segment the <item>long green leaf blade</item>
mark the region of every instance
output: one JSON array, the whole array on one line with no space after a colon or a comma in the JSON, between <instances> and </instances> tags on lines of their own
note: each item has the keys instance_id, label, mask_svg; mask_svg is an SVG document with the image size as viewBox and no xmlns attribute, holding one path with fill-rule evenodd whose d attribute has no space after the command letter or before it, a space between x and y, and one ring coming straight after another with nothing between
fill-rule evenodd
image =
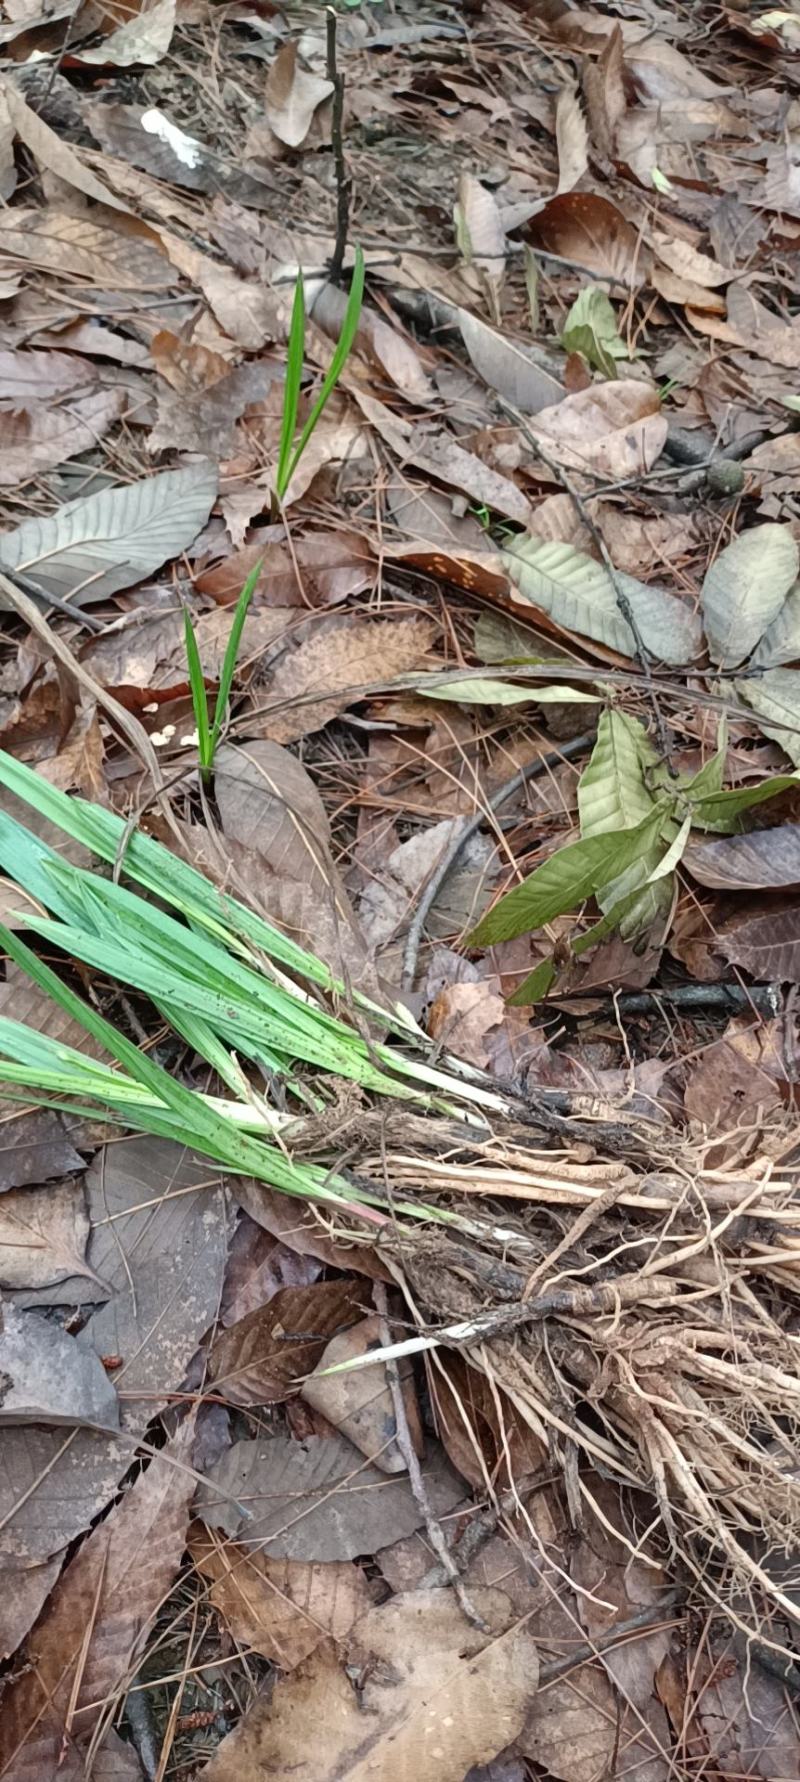
<instances>
[{"instance_id":1,"label":"long green leaf blade","mask_svg":"<svg viewBox=\"0 0 800 1782\"><path fill-rule=\"evenodd\" d=\"M224 656L209 743L210 765L213 765L222 725L228 704L244 626L251 600L260 575L263 559L260 559L247 578L238 598L231 629Z\"/></svg>"},{"instance_id":2,"label":"long green leaf blade","mask_svg":"<svg viewBox=\"0 0 800 1782\"><path fill-rule=\"evenodd\" d=\"M363 298L365 275L363 253L358 246L355 255L355 265L347 305L340 335L327 373L317 400L303 428L287 469L285 484L278 487L279 496L283 497L316 426L339 378L352 347L358 327Z\"/></svg>"},{"instance_id":3,"label":"long green leaf blade","mask_svg":"<svg viewBox=\"0 0 800 1782\"><path fill-rule=\"evenodd\" d=\"M184 607L184 635L190 688L198 742L198 755L202 773L208 772L213 759L209 726L207 694L196 636L188 608Z\"/></svg>"},{"instance_id":4,"label":"long green leaf blade","mask_svg":"<svg viewBox=\"0 0 800 1782\"><path fill-rule=\"evenodd\" d=\"M304 358L305 336L305 298L302 271L299 270L295 290L288 345L284 390L281 433L276 474L276 490L279 500L283 499L291 477L292 446L295 435Z\"/></svg>"},{"instance_id":5,"label":"long green leaf blade","mask_svg":"<svg viewBox=\"0 0 800 1782\"><path fill-rule=\"evenodd\" d=\"M646 854L652 842L656 840L668 815L668 806L659 804L636 828L586 838L558 851L484 917L470 938L471 945L490 945L540 928L559 914L577 907L587 898L598 894L632 864Z\"/></svg>"}]
</instances>

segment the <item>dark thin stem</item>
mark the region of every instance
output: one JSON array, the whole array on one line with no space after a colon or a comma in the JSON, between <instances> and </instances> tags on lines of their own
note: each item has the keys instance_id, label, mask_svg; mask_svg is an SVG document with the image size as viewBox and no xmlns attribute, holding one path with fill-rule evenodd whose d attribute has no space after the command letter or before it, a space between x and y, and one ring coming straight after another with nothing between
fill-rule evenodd
<instances>
[{"instance_id":1,"label":"dark thin stem","mask_svg":"<svg viewBox=\"0 0 800 1782\"><path fill-rule=\"evenodd\" d=\"M765 1012L773 1016L779 1011L781 998L779 987L775 985L745 987L740 985L720 983L690 983L692 984L666 986L640 992L619 994L612 999L621 1014L660 1013L659 1004L674 1010L701 1010L705 1009L750 1010Z\"/></svg>"},{"instance_id":2,"label":"dark thin stem","mask_svg":"<svg viewBox=\"0 0 800 1782\"><path fill-rule=\"evenodd\" d=\"M331 282L336 283L341 277L348 236L351 190L351 182L347 174L343 146L343 116L345 77L338 71L336 48L337 16L333 7L327 7L326 12L327 52L327 75L333 86L331 136L336 184L336 232L334 249L329 268Z\"/></svg>"},{"instance_id":3,"label":"dark thin stem","mask_svg":"<svg viewBox=\"0 0 800 1782\"><path fill-rule=\"evenodd\" d=\"M468 843L484 824L489 812L494 812L528 782L581 753L594 743L594 732L588 732L565 743L558 749L537 758L520 770L500 787L474 816L466 821L451 843L424 890L411 923L405 945L401 983L404 990L413 987L420 944L426 920L444 884L456 865Z\"/></svg>"}]
</instances>

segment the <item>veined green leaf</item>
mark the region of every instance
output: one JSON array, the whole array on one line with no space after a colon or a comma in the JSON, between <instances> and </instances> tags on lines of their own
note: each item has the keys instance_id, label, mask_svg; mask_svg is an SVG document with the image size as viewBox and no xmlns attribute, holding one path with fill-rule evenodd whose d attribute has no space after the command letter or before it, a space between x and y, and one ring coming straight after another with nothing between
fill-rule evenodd
<instances>
[{"instance_id":1,"label":"veined green leaf","mask_svg":"<svg viewBox=\"0 0 800 1782\"><path fill-rule=\"evenodd\" d=\"M524 598L547 613L564 629L592 639L632 659L636 656L636 643L631 629L619 608L614 582L603 564L568 544L529 538L503 552L503 566ZM698 654L701 641L700 623L684 604L659 586L648 586L620 572L615 579L628 600L644 646L651 656L673 666L685 665Z\"/></svg>"},{"instance_id":2,"label":"veined green leaf","mask_svg":"<svg viewBox=\"0 0 800 1782\"><path fill-rule=\"evenodd\" d=\"M635 906L641 894L637 891L612 906L601 920L568 942L571 958L578 958L622 927L626 918ZM526 1006L539 1001L556 985L560 972L554 958L543 961L529 975L508 1000L510 1006Z\"/></svg>"},{"instance_id":3,"label":"veined green leaf","mask_svg":"<svg viewBox=\"0 0 800 1782\"><path fill-rule=\"evenodd\" d=\"M774 668L757 678L742 678L737 683L737 691L756 714L759 727L765 736L777 742L796 767L800 768L800 671L786 668Z\"/></svg>"},{"instance_id":4,"label":"veined green leaf","mask_svg":"<svg viewBox=\"0 0 800 1782\"><path fill-rule=\"evenodd\" d=\"M607 293L598 286L588 285L580 291L567 316L561 338L565 352L580 354L606 378L613 379L617 376L617 360L630 358L626 345L618 333L616 315Z\"/></svg>"},{"instance_id":5,"label":"veined green leaf","mask_svg":"<svg viewBox=\"0 0 800 1782\"><path fill-rule=\"evenodd\" d=\"M758 784L711 793L695 800L687 788L687 795L690 799L693 827L723 833L732 832L740 827L739 818L746 811L786 791L800 788L800 775L781 774Z\"/></svg>"},{"instance_id":6,"label":"veined green leaf","mask_svg":"<svg viewBox=\"0 0 800 1782\"><path fill-rule=\"evenodd\" d=\"M655 806L649 815L635 828L586 838L558 851L484 917L470 938L470 944L489 945L541 927L556 916L579 905L587 898L599 894L633 863L643 858L660 834L669 813L667 802Z\"/></svg>"},{"instance_id":7,"label":"veined green leaf","mask_svg":"<svg viewBox=\"0 0 800 1782\"><path fill-rule=\"evenodd\" d=\"M621 829L633 828L647 817L653 809L654 801L645 783L645 769L659 760L642 723L613 708L603 713L599 721L597 739L590 759L580 778L578 789L578 805L581 833L585 837Z\"/></svg>"},{"instance_id":8,"label":"veined green leaf","mask_svg":"<svg viewBox=\"0 0 800 1782\"><path fill-rule=\"evenodd\" d=\"M515 682L480 676L463 676L453 680L443 680L439 677L428 675L416 685L415 691L423 697L469 704L513 705L527 703L599 703L599 694L567 685L544 685L535 687L523 686Z\"/></svg>"},{"instance_id":9,"label":"veined green leaf","mask_svg":"<svg viewBox=\"0 0 800 1782\"><path fill-rule=\"evenodd\" d=\"M766 523L741 534L721 552L706 574L701 593L706 633L712 661L723 667L730 668L743 663L779 615L789 592L800 574L800 553L788 525Z\"/></svg>"}]
</instances>

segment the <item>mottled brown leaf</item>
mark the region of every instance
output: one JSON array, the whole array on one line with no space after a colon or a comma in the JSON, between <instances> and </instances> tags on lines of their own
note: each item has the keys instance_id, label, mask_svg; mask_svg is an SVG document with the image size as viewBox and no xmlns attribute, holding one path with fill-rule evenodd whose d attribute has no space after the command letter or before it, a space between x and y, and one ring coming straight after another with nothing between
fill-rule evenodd
<instances>
[{"instance_id":1,"label":"mottled brown leaf","mask_svg":"<svg viewBox=\"0 0 800 1782\"><path fill-rule=\"evenodd\" d=\"M67 1714L71 1710L71 1736L82 1747L106 1708L126 1687L148 1627L172 1581L184 1547L193 1480L187 1466L193 1426L188 1422L149 1466L109 1517L93 1532L64 1571L28 1644L29 1665L7 1687L0 1726L0 1763L9 1782L41 1782L57 1773Z\"/></svg>"},{"instance_id":2,"label":"mottled brown leaf","mask_svg":"<svg viewBox=\"0 0 800 1782\"><path fill-rule=\"evenodd\" d=\"M211 1581L210 1600L225 1619L235 1638L287 1672L303 1661L328 1636L340 1641L374 1602L373 1591L362 1568L349 1561L328 1564L267 1558L262 1553L231 1541L196 1522L190 1528L189 1545L191 1556L203 1576Z\"/></svg>"},{"instance_id":3,"label":"mottled brown leaf","mask_svg":"<svg viewBox=\"0 0 800 1782\"><path fill-rule=\"evenodd\" d=\"M271 681L267 713L261 721L265 732L273 741L287 743L318 730L359 698L359 690L389 680L421 663L435 635L435 626L425 618L358 622L348 619L326 623L279 664Z\"/></svg>"},{"instance_id":4,"label":"mottled brown leaf","mask_svg":"<svg viewBox=\"0 0 800 1782\"><path fill-rule=\"evenodd\" d=\"M800 982L800 906L757 915L720 933L716 941L716 949L728 960L745 968L758 982Z\"/></svg>"}]
</instances>

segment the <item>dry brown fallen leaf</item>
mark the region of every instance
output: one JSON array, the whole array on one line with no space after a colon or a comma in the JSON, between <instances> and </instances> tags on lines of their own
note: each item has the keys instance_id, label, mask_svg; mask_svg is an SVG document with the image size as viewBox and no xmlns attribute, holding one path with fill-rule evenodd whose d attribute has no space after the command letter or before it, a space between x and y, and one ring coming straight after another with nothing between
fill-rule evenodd
<instances>
[{"instance_id":1,"label":"dry brown fallen leaf","mask_svg":"<svg viewBox=\"0 0 800 1782\"><path fill-rule=\"evenodd\" d=\"M0 1287L29 1290L53 1285L72 1276L91 1273L85 1258L89 1222L83 1187L80 1182L67 1179L42 1186L10 1191L0 1198Z\"/></svg>"},{"instance_id":2,"label":"dry brown fallen leaf","mask_svg":"<svg viewBox=\"0 0 800 1782\"><path fill-rule=\"evenodd\" d=\"M562 193L550 200L524 226L523 234L531 244L575 262L587 271L613 278L625 286L636 287L646 281L648 266L648 254L642 243L639 233L611 201L595 193Z\"/></svg>"},{"instance_id":3,"label":"dry brown fallen leaf","mask_svg":"<svg viewBox=\"0 0 800 1782\"><path fill-rule=\"evenodd\" d=\"M170 289L176 281L169 261L149 240L126 236L88 216L74 216L54 208L25 210L14 208L0 213L0 255L36 266L60 276L73 274L95 288L99 285L112 289L158 292Z\"/></svg>"},{"instance_id":4,"label":"dry brown fallen leaf","mask_svg":"<svg viewBox=\"0 0 800 1782\"><path fill-rule=\"evenodd\" d=\"M493 320L500 324L500 296L505 276L506 238L498 203L493 193L472 174L465 172L460 175L456 211L456 227L460 250L466 269L465 275L469 283L477 282L477 288L486 294Z\"/></svg>"},{"instance_id":5,"label":"dry brown fallen leaf","mask_svg":"<svg viewBox=\"0 0 800 1782\"><path fill-rule=\"evenodd\" d=\"M313 1284L307 1287L289 1286L272 1295L268 1302L220 1332L212 1343L208 1360L209 1374L217 1390L233 1404L254 1406L279 1403L298 1391L304 1377L315 1368L330 1338L358 1318L360 1287L348 1279Z\"/></svg>"},{"instance_id":6,"label":"dry brown fallen leaf","mask_svg":"<svg viewBox=\"0 0 800 1782\"><path fill-rule=\"evenodd\" d=\"M614 159L617 147L617 133L629 107L626 92L622 32L616 24L608 36L596 63L586 62L583 69L582 81L593 142L607 161Z\"/></svg>"},{"instance_id":7,"label":"dry brown fallen leaf","mask_svg":"<svg viewBox=\"0 0 800 1782\"><path fill-rule=\"evenodd\" d=\"M63 1572L28 1643L29 1664L6 1687L0 1724L0 1767L8 1782L42 1782L57 1775L67 1726L70 1738L82 1749L107 1707L126 1686L148 1627L174 1577L183 1550L194 1479L189 1467L193 1419L189 1419L139 1478L116 1509L92 1533Z\"/></svg>"},{"instance_id":8,"label":"dry brown fallen leaf","mask_svg":"<svg viewBox=\"0 0 800 1782\"><path fill-rule=\"evenodd\" d=\"M347 1660L362 1680L357 1696L332 1644L319 1649L303 1668L276 1686L270 1702L257 1700L239 1729L225 1740L207 1770L208 1782L252 1782L269 1771L305 1782L397 1782L461 1782L470 1766L487 1762L517 1737L537 1688L538 1660L535 1642L524 1628L508 1626L509 1604L500 1591L476 1591L476 1607L495 1632L488 1638L466 1623L452 1591L416 1591L395 1597L362 1618L345 1643ZM328 1731L324 1751L320 1750L319 1728Z\"/></svg>"},{"instance_id":9,"label":"dry brown fallen leaf","mask_svg":"<svg viewBox=\"0 0 800 1782\"><path fill-rule=\"evenodd\" d=\"M412 426L396 417L384 404L354 385L352 393L367 420L371 422L395 455L401 467L409 463L436 480L455 488L473 501L524 525L528 524L533 510L523 492L511 479L492 469L474 453L465 451L449 433L423 424Z\"/></svg>"},{"instance_id":10,"label":"dry brown fallen leaf","mask_svg":"<svg viewBox=\"0 0 800 1782\"><path fill-rule=\"evenodd\" d=\"M715 936L714 947L727 960L744 967L759 982L800 983L800 905L756 915L730 926Z\"/></svg>"},{"instance_id":11,"label":"dry brown fallen leaf","mask_svg":"<svg viewBox=\"0 0 800 1782\"><path fill-rule=\"evenodd\" d=\"M59 1553L44 1564L14 1567L10 1565L0 1567L0 1658L6 1659L15 1652L38 1617L48 1598L62 1566L65 1554Z\"/></svg>"},{"instance_id":12,"label":"dry brown fallen leaf","mask_svg":"<svg viewBox=\"0 0 800 1782\"><path fill-rule=\"evenodd\" d=\"M374 1603L374 1590L361 1567L352 1561L325 1563L271 1559L196 1522L191 1525L188 1544L191 1557L204 1578L211 1580L210 1599L236 1638L286 1672L296 1668L326 1637L341 1640Z\"/></svg>"},{"instance_id":13,"label":"dry brown fallen leaf","mask_svg":"<svg viewBox=\"0 0 800 1782\"><path fill-rule=\"evenodd\" d=\"M123 390L95 390L92 394L77 398L68 397L63 407L50 408L41 403L3 416L3 448L0 454L0 486L17 485L82 453L92 451L103 436L126 411L128 399Z\"/></svg>"},{"instance_id":14,"label":"dry brown fallen leaf","mask_svg":"<svg viewBox=\"0 0 800 1782\"><path fill-rule=\"evenodd\" d=\"M84 64L125 68L133 66L153 66L165 56L169 48L175 26L176 0L153 0L153 4L144 6L93 47L80 46L73 52L77 61Z\"/></svg>"},{"instance_id":15,"label":"dry brown fallen leaf","mask_svg":"<svg viewBox=\"0 0 800 1782\"><path fill-rule=\"evenodd\" d=\"M355 531L345 530L311 532L293 538L291 553L286 543L284 528L264 529L263 536L195 575L195 589L224 605L235 602L248 575L261 562L263 566L254 597L267 600L271 606L303 608L334 605L373 586L378 568L368 541Z\"/></svg>"},{"instance_id":16,"label":"dry brown fallen leaf","mask_svg":"<svg viewBox=\"0 0 800 1782\"><path fill-rule=\"evenodd\" d=\"M3 80L2 95L14 130L38 163L81 192L84 196L112 209L125 210L125 206L108 187L91 172L78 152L49 126L27 102L11 80Z\"/></svg>"},{"instance_id":17,"label":"dry brown fallen leaf","mask_svg":"<svg viewBox=\"0 0 800 1782\"><path fill-rule=\"evenodd\" d=\"M212 1324L219 1301L229 1236L229 1217L223 1188L213 1166L172 1141L146 1136L122 1139L94 1157L86 1179L92 1230L88 1251L89 1265L106 1285L108 1297L88 1318L80 1340L99 1356L118 1355L123 1359L113 1378L121 1397L123 1426L142 1429L171 1391L177 1390L204 1331ZM72 1289L81 1304L78 1284Z\"/></svg>"},{"instance_id":18,"label":"dry brown fallen leaf","mask_svg":"<svg viewBox=\"0 0 800 1782\"><path fill-rule=\"evenodd\" d=\"M315 113L319 105L331 95L333 89L332 82L308 72L298 65L298 50L296 40L290 39L280 49L268 72L265 94L265 116L271 130L276 137L290 148L300 147L308 134Z\"/></svg>"},{"instance_id":19,"label":"dry brown fallen leaf","mask_svg":"<svg viewBox=\"0 0 800 1782\"><path fill-rule=\"evenodd\" d=\"M752 1133L754 1122L759 1124L771 1110L781 1106L781 1095L776 1082L757 1062L751 1035L732 1024L723 1038L707 1047L691 1064L684 1094L686 1113L705 1130L719 1133L722 1141L715 1149L717 1160L736 1155L741 1145L738 1127Z\"/></svg>"},{"instance_id":20,"label":"dry brown fallen leaf","mask_svg":"<svg viewBox=\"0 0 800 1782\"><path fill-rule=\"evenodd\" d=\"M82 657L101 685L112 689L133 710L149 704L153 694L179 691L188 687L183 610L154 612L146 608L125 616L118 628L108 626L101 637L87 645ZM286 632L297 615L284 608L262 608L248 613L243 630L238 664L242 672ZM208 685L218 681L234 615L229 607L221 607L193 619L204 676ZM244 578L237 583L237 595L241 590Z\"/></svg>"},{"instance_id":21,"label":"dry brown fallen leaf","mask_svg":"<svg viewBox=\"0 0 800 1782\"><path fill-rule=\"evenodd\" d=\"M570 471L587 471L614 481L650 470L662 451L667 437L668 425L657 390L648 383L632 379L622 379L592 386L567 397L554 407L541 411L528 422L529 433L541 439L547 452Z\"/></svg>"},{"instance_id":22,"label":"dry brown fallen leaf","mask_svg":"<svg viewBox=\"0 0 800 1782\"><path fill-rule=\"evenodd\" d=\"M226 366L225 373L208 387L191 395L184 391L178 392L162 386L158 394L158 411L156 423L147 438L147 448L153 456L167 450L203 453L212 439L215 453L222 459L229 457L234 448L236 424L247 411L256 410L266 397L272 380L267 367L253 363L246 363L233 368Z\"/></svg>"},{"instance_id":23,"label":"dry brown fallen leaf","mask_svg":"<svg viewBox=\"0 0 800 1782\"><path fill-rule=\"evenodd\" d=\"M371 1315L331 1339L320 1357L315 1371L302 1383L302 1398L319 1412L382 1471L398 1474L406 1469L406 1463L396 1438L396 1421L392 1395L384 1363L336 1374L328 1370L382 1345L381 1322L377 1315ZM425 1450L410 1361L399 1364L407 1420L416 1451L421 1455Z\"/></svg>"},{"instance_id":24,"label":"dry brown fallen leaf","mask_svg":"<svg viewBox=\"0 0 800 1782\"><path fill-rule=\"evenodd\" d=\"M284 744L314 732L358 700L359 690L391 679L421 664L435 636L435 626L427 618L415 617L409 619L364 621L348 618L324 623L309 640L281 660L271 679L266 710L260 721L262 733Z\"/></svg>"},{"instance_id":25,"label":"dry brown fallen leaf","mask_svg":"<svg viewBox=\"0 0 800 1782\"><path fill-rule=\"evenodd\" d=\"M585 119L578 97L573 87L565 87L559 94L556 105L555 124L559 171L557 194L571 191L585 173L588 163L588 136Z\"/></svg>"}]
</instances>

